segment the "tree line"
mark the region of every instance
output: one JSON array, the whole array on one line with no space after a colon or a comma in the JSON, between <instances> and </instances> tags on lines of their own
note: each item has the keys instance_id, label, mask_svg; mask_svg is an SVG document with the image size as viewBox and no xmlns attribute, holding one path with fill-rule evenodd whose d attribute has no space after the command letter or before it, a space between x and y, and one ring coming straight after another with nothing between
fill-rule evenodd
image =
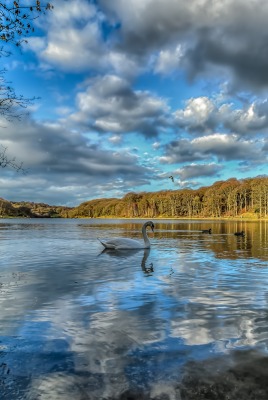
<instances>
[{"instance_id":1,"label":"tree line","mask_svg":"<svg viewBox=\"0 0 268 400\"><path fill-rule=\"evenodd\" d=\"M254 178L241 179L231 178L225 181L218 181L210 186L193 189L168 190L156 192L139 192L141 193L130 192L120 199L116 198L110 198L96 199L85 202L74 208L68 211L65 217L80 218L86 217L93 218L105 217L140 218L181 218L219 218L223 217L268 218L268 176L259 176Z\"/></svg>"},{"instance_id":2,"label":"tree line","mask_svg":"<svg viewBox=\"0 0 268 400\"><path fill-rule=\"evenodd\" d=\"M43 203L37 203L24 201L20 202L14 202L10 201L0 198L0 217L3 218L51 218L68 217L68 212L72 208L63 206L53 206Z\"/></svg>"},{"instance_id":3,"label":"tree line","mask_svg":"<svg viewBox=\"0 0 268 400\"><path fill-rule=\"evenodd\" d=\"M23 202L10 202L0 198L0 217L51 217L74 218L175 218L246 218L263 219L268 218L268 176L258 176L258 177L239 180L235 178L231 178L225 181L217 181L213 185L196 189L191 189L169 190L154 192L127 193L123 198L106 198L90 200L83 203L76 207L51 206L43 203Z\"/></svg>"}]
</instances>

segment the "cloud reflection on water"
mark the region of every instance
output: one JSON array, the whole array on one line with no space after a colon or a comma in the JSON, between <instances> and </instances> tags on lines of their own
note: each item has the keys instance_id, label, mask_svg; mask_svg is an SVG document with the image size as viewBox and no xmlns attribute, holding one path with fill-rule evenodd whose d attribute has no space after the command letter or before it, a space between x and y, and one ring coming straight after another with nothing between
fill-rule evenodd
<instances>
[{"instance_id":1,"label":"cloud reflection on water","mask_svg":"<svg viewBox=\"0 0 268 400\"><path fill-rule=\"evenodd\" d=\"M10 369L10 374L4 378L14 390L20 377L24 377L24 388L21 393L27 388L27 400L34 400L39 396L41 400L54 400L116 398L126 391L135 388L156 393L160 383L172 381L179 376L181 367L190 359L203 360L219 353L228 356L237 348L254 347L264 347L268 344L267 283L268 277L267 268L244 255L243 259L217 258L217 242L224 242L225 236L192 238L191 232L184 232L182 237L164 237L159 238L157 231L151 250L105 251L100 254L96 238L96 229L80 228L74 220L70 226L65 225L65 230L50 229L44 222L41 230L31 230L30 223L22 234L10 235L4 244L0 242L2 266L0 272L0 305L1 357ZM232 247L236 238L231 237Z\"/></svg>"}]
</instances>

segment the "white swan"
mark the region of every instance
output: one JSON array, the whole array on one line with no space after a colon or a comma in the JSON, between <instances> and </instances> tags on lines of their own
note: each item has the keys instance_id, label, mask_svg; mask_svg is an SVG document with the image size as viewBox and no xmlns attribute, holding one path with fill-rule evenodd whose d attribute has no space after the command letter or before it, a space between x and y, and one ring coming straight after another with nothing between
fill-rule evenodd
<instances>
[{"instance_id":1,"label":"white swan","mask_svg":"<svg viewBox=\"0 0 268 400\"><path fill-rule=\"evenodd\" d=\"M98 238L98 239L105 248L118 250L119 249L143 249L150 248L150 243L149 239L147 235L146 229L149 225L154 233L154 223L151 221L147 221L142 227L142 233L144 241L143 243L134 239L126 238L120 238L102 239Z\"/></svg>"}]
</instances>

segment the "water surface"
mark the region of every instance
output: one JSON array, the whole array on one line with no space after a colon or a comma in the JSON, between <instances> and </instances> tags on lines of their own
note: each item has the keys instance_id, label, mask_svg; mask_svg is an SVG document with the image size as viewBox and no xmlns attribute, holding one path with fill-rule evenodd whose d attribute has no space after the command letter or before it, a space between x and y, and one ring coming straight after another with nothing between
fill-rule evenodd
<instances>
[{"instance_id":1,"label":"water surface","mask_svg":"<svg viewBox=\"0 0 268 400\"><path fill-rule=\"evenodd\" d=\"M267 377L268 309L268 224L263 222L250 222L155 220L155 234L149 233L152 245L150 251L104 251L97 238L117 236L141 238L142 220L124 220L2 219L0 225L0 400L67 400L136 398L161 399L201 399L206 398L239 399L267 399L266 382ZM245 237L235 237L234 232L244 229ZM212 228L212 234L202 234L200 230ZM215 396L204 397L210 387ZM228 394L217 397L214 390Z\"/></svg>"}]
</instances>

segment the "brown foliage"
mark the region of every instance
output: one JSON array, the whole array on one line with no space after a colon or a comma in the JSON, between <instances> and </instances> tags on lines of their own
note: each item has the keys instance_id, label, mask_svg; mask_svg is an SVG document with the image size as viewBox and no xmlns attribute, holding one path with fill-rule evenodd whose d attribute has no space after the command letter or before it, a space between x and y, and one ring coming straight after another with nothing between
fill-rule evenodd
<instances>
[{"instance_id":1,"label":"brown foliage","mask_svg":"<svg viewBox=\"0 0 268 400\"><path fill-rule=\"evenodd\" d=\"M252 178L241 180L234 178L225 181L215 182L213 185L194 190L188 189L150 193L143 192L139 193L130 192L121 199L98 199L86 202L75 208L71 212L71 216L76 217L124 217L135 218L172 217L201 218L210 217L214 218L243 216L243 213L252 214L257 218L264 218L268 216L268 176Z\"/></svg>"}]
</instances>

